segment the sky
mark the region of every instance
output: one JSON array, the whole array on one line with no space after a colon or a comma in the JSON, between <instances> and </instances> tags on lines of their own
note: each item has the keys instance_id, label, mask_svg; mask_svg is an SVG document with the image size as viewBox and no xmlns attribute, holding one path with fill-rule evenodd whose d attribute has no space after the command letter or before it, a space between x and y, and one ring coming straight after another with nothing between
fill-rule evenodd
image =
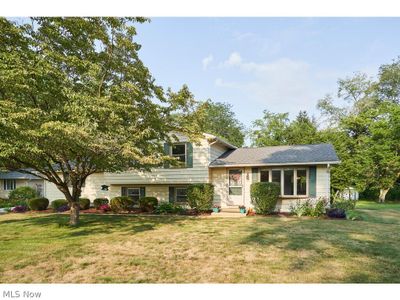
<instances>
[{"instance_id":1,"label":"sky","mask_svg":"<svg viewBox=\"0 0 400 300\"><path fill-rule=\"evenodd\" d=\"M186 83L197 100L205 100L210 99L216 102L226 102L232 104L236 117L249 128L254 120L262 117L264 109L274 112L289 112L292 119L301 110L306 110L311 115L320 116L316 107L317 101L328 94L337 95L337 79L351 76L356 72L364 72L373 77L377 74L379 66L390 62L400 55L400 18L213 18L152 18L150 23L136 24L138 43L142 45L139 56L152 73L159 85L177 90Z\"/></svg>"}]
</instances>

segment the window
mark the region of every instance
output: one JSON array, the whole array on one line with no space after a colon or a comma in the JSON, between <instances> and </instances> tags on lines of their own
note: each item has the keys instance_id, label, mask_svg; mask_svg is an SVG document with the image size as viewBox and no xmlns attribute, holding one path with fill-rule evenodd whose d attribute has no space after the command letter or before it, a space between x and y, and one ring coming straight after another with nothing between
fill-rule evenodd
<instances>
[{"instance_id":1,"label":"window","mask_svg":"<svg viewBox=\"0 0 400 300\"><path fill-rule=\"evenodd\" d=\"M177 159L178 163L178 167L184 167L186 164L186 145L184 144L173 144L171 148L171 156Z\"/></svg>"},{"instance_id":2,"label":"window","mask_svg":"<svg viewBox=\"0 0 400 300\"><path fill-rule=\"evenodd\" d=\"M306 195L307 193L307 173L305 169L298 169L297 171L296 169L297 177L296 175L297 185L297 195Z\"/></svg>"},{"instance_id":3,"label":"window","mask_svg":"<svg viewBox=\"0 0 400 300\"><path fill-rule=\"evenodd\" d=\"M136 202L138 202L140 197L140 189L138 188L127 188L127 196L129 197Z\"/></svg>"},{"instance_id":4,"label":"window","mask_svg":"<svg viewBox=\"0 0 400 300\"><path fill-rule=\"evenodd\" d=\"M16 187L16 180L14 179L5 179L4 182L4 190L14 190Z\"/></svg>"},{"instance_id":5,"label":"window","mask_svg":"<svg viewBox=\"0 0 400 300\"><path fill-rule=\"evenodd\" d=\"M187 200L187 188L181 188L177 187L176 190L176 202L186 202Z\"/></svg>"},{"instance_id":6,"label":"window","mask_svg":"<svg viewBox=\"0 0 400 300\"><path fill-rule=\"evenodd\" d=\"M275 183L279 183L277 184L281 185L281 170L272 170L272 176L271 181Z\"/></svg>"},{"instance_id":7,"label":"window","mask_svg":"<svg viewBox=\"0 0 400 300\"><path fill-rule=\"evenodd\" d=\"M229 195L242 195L242 170L238 169L234 169L236 170L229 170Z\"/></svg>"},{"instance_id":8,"label":"window","mask_svg":"<svg viewBox=\"0 0 400 300\"><path fill-rule=\"evenodd\" d=\"M261 170L260 173L260 182L269 182L269 170Z\"/></svg>"},{"instance_id":9,"label":"window","mask_svg":"<svg viewBox=\"0 0 400 300\"><path fill-rule=\"evenodd\" d=\"M284 170L284 195L294 195L294 170Z\"/></svg>"},{"instance_id":10,"label":"window","mask_svg":"<svg viewBox=\"0 0 400 300\"><path fill-rule=\"evenodd\" d=\"M281 191L281 196L307 196L308 192L308 173L307 169L300 169L295 168L291 169L284 169L260 170L260 182L272 182L277 183L282 186Z\"/></svg>"}]
</instances>

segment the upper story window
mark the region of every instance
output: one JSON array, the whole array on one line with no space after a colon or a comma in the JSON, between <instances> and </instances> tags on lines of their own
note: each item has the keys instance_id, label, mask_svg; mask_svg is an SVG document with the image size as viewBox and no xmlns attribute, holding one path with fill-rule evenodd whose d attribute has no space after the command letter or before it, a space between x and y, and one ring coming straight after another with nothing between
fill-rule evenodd
<instances>
[{"instance_id":1,"label":"upper story window","mask_svg":"<svg viewBox=\"0 0 400 300\"><path fill-rule=\"evenodd\" d=\"M171 156L177 159L178 162L178 166L176 167L184 167L186 166L187 158L187 153L186 144L182 143L183 144L173 144L171 147Z\"/></svg>"},{"instance_id":2,"label":"upper story window","mask_svg":"<svg viewBox=\"0 0 400 300\"><path fill-rule=\"evenodd\" d=\"M308 196L308 170L301 168L286 168L284 169L268 169L260 170L260 182L274 182L278 184L281 188L281 196Z\"/></svg>"},{"instance_id":3,"label":"upper story window","mask_svg":"<svg viewBox=\"0 0 400 300\"><path fill-rule=\"evenodd\" d=\"M4 182L4 190L14 190L16 187L16 180L14 179L5 179Z\"/></svg>"}]
</instances>

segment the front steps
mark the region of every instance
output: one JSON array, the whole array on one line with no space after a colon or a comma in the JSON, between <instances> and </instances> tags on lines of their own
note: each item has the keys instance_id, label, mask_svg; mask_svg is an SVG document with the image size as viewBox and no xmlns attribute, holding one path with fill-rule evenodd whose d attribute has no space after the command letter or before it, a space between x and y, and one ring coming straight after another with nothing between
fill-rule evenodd
<instances>
[{"instance_id":1,"label":"front steps","mask_svg":"<svg viewBox=\"0 0 400 300\"><path fill-rule=\"evenodd\" d=\"M238 207L223 207L225 208L221 208L220 212L216 213L214 211L211 215L211 216L216 217L230 217L235 218L246 217L246 214L240 213L240 211Z\"/></svg>"}]
</instances>

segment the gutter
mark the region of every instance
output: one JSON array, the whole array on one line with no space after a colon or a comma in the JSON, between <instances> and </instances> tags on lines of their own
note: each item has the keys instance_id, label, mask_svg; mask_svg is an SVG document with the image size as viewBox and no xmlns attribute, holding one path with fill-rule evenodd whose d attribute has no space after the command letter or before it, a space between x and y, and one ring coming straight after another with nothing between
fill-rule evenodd
<instances>
[{"instance_id":1,"label":"gutter","mask_svg":"<svg viewBox=\"0 0 400 300\"><path fill-rule=\"evenodd\" d=\"M209 168L215 168L234 167L248 167L267 166L280 166L285 165L283 166L302 165L328 165L328 166L341 163L339 162L341 161L324 161L320 162L314 162L294 163L272 163L264 164L266 163L250 164L236 164L216 165L209 165Z\"/></svg>"}]
</instances>

